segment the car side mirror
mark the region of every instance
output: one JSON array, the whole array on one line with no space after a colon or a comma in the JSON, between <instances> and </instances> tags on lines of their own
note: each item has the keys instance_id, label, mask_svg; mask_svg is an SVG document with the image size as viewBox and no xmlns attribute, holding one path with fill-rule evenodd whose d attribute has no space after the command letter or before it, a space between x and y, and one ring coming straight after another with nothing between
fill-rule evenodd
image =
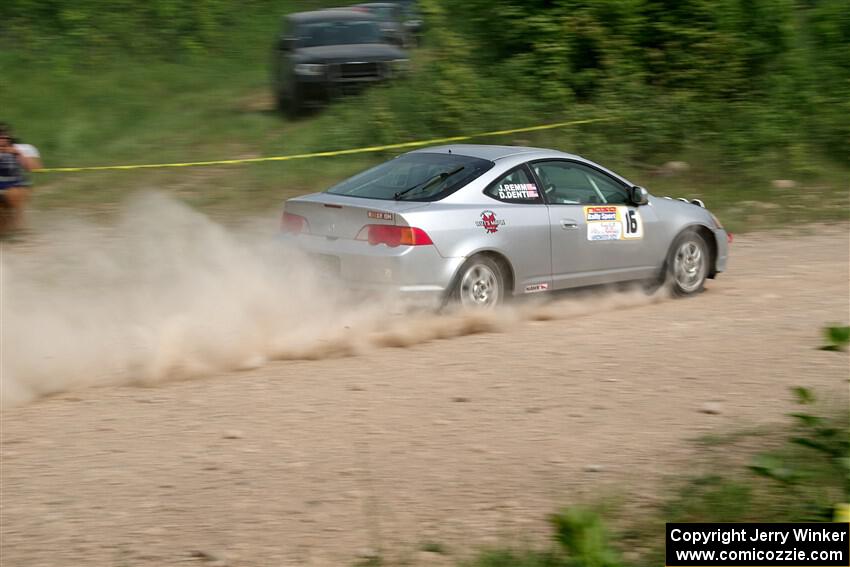
<instances>
[{"instance_id":1,"label":"car side mirror","mask_svg":"<svg viewBox=\"0 0 850 567\"><path fill-rule=\"evenodd\" d=\"M291 51L294 47L295 43L295 39L291 37L280 37L278 44L278 49L282 51Z\"/></svg>"},{"instance_id":2,"label":"car side mirror","mask_svg":"<svg viewBox=\"0 0 850 567\"><path fill-rule=\"evenodd\" d=\"M630 191L630 199L634 205L638 206L647 204L649 200L649 196L648 192L645 188L638 186L633 186Z\"/></svg>"}]
</instances>

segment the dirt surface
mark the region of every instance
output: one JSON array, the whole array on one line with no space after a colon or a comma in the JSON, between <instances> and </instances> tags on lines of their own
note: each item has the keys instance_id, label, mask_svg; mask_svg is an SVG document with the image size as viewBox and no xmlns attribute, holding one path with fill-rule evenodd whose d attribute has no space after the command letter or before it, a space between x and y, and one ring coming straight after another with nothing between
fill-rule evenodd
<instances>
[{"instance_id":1,"label":"dirt surface","mask_svg":"<svg viewBox=\"0 0 850 567\"><path fill-rule=\"evenodd\" d=\"M8 566L229 564L234 566L345 565L371 555L382 555L386 564L448 564L478 546L524 543L547 533L546 518L556 507L603 496L645 505L663 494L669 474L689 472L699 452L695 437L780 423L792 404L789 386L812 387L838 408L848 408L848 355L819 351L822 325L847 322L850 305L847 226L808 228L804 234L766 233L741 237L734 242L730 269L696 299L648 303L598 302L582 312L555 309L552 321L541 315L517 320L496 331L395 348L376 348L352 357L270 363L258 369L147 388L122 387L81 390L2 411L2 563ZM439 546L446 554L422 551Z\"/></svg>"}]
</instances>

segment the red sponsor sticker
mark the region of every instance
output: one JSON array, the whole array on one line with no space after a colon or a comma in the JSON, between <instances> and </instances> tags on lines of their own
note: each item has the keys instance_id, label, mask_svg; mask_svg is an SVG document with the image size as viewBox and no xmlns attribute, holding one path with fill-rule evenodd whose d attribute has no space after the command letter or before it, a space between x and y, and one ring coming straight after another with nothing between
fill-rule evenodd
<instances>
[{"instance_id":1,"label":"red sponsor sticker","mask_svg":"<svg viewBox=\"0 0 850 567\"><path fill-rule=\"evenodd\" d=\"M503 226L507 223L504 219L498 219L495 212L489 210L481 211L480 220L476 221L476 225L484 228L486 233L496 233L499 226Z\"/></svg>"},{"instance_id":2,"label":"red sponsor sticker","mask_svg":"<svg viewBox=\"0 0 850 567\"><path fill-rule=\"evenodd\" d=\"M617 217L617 208L613 206L592 206L590 207L585 207L585 217L587 222L608 221L615 221Z\"/></svg>"}]
</instances>

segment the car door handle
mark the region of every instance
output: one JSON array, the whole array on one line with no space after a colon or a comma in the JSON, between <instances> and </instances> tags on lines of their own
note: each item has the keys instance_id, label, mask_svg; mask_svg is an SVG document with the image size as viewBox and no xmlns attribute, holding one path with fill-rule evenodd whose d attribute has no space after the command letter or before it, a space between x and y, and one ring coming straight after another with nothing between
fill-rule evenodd
<instances>
[{"instance_id":1,"label":"car door handle","mask_svg":"<svg viewBox=\"0 0 850 567\"><path fill-rule=\"evenodd\" d=\"M570 219L561 219L560 222L562 229L567 230L573 230L578 228L578 224L577 221Z\"/></svg>"}]
</instances>

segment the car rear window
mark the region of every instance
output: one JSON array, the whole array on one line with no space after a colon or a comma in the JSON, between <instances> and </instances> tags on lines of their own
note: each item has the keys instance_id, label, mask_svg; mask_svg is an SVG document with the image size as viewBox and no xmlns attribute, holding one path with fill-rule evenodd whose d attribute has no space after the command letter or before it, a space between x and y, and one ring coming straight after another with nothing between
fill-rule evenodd
<instances>
[{"instance_id":1,"label":"car rear window","mask_svg":"<svg viewBox=\"0 0 850 567\"><path fill-rule=\"evenodd\" d=\"M483 159L453 154L418 152L403 155L354 176L330 188L327 192L331 194L386 200L435 201L442 199L469 183L493 167L495 163Z\"/></svg>"}]
</instances>

